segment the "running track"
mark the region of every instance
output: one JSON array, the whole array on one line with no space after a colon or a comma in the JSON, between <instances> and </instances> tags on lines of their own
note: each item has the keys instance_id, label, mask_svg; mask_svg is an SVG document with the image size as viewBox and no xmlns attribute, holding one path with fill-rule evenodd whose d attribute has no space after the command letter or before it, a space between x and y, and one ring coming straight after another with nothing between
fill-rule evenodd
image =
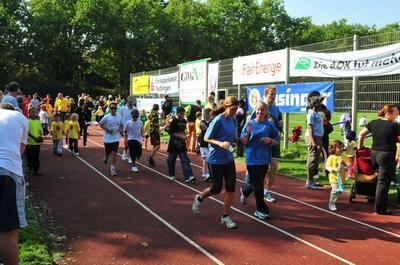
<instances>
[{"instance_id":1,"label":"running track","mask_svg":"<svg viewBox=\"0 0 400 265\"><path fill-rule=\"evenodd\" d=\"M279 175L273 188L278 202L268 205L273 215L270 220L262 221L253 217L255 205L254 197L250 197L247 206L240 205L238 192L243 178L245 165L237 163L237 190L231 216L238 223L239 229L229 230L219 225L222 208L223 195L219 195L204 201L200 215L193 215L191 208L194 196L210 185L198 178L195 184L184 184L179 161L177 161L177 181L171 181L166 178L167 171L165 145L156 157L157 168L149 168L144 161L148 153L145 151L139 165L140 172L135 174L130 171L130 164L118 159L119 176L111 178L109 174L109 166L102 163L103 152L101 130L92 125L87 147L80 146L80 157L74 157L67 150L61 158L53 155L50 141L42 145L41 159L43 176L29 178L30 188L38 197L46 202L57 225L66 237L65 248L66 255L62 264L290 264L400 264L400 209L395 209L395 216L379 216L372 213L372 205L361 199L349 205L347 195L343 195L338 204L339 211L335 214L327 211L328 190L311 191L304 189L304 182ZM200 176L201 157L191 155L192 168L196 176Z\"/></svg>"}]
</instances>

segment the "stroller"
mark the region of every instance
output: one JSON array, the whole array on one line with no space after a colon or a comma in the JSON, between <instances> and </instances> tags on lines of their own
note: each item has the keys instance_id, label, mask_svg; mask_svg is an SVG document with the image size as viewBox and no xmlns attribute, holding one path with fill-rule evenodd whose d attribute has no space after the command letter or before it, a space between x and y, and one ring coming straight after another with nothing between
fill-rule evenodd
<instances>
[{"instance_id":1,"label":"stroller","mask_svg":"<svg viewBox=\"0 0 400 265\"><path fill-rule=\"evenodd\" d=\"M356 154L353 158L353 172L355 177L355 181L351 186L351 192L349 197L349 201L352 202L356 198L356 194L371 197L375 197L376 188L377 184L377 179L378 173L373 166L371 160L371 149L367 148L356 150Z\"/></svg>"}]
</instances>

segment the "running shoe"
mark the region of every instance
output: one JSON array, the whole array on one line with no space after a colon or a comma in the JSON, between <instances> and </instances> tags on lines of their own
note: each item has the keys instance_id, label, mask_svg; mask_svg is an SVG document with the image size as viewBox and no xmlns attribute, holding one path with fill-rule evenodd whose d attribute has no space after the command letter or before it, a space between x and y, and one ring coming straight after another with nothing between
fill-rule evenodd
<instances>
[{"instance_id":1,"label":"running shoe","mask_svg":"<svg viewBox=\"0 0 400 265\"><path fill-rule=\"evenodd\" d=\"M137 173L139 170L137 166L133 166L131 170L132 172Z\"/></svg>"},{"instance_id":2,"label":"running shoe","mask_svg":"<svg viewBox=\"0 0 400 265\"><path fill-rule=\"evenodd\" d=\"M270 191L265 191L264 194L264 199L268 202L272 203L276 202L276 200L272 195Z\"/></svg>"},{"instance_id":3,"label":"running shoe","mask_svg":"<svg viewBox=\"0 0 400 265\"><path fill-rule=\"evenodd\" d=\"M155 162L153 158L149 156L147 159L149 165L153 167L157 166L156 165Z\"/></svg>"},{"instance_id":4,"label":"running shoe","mask_svg":"<svg viewBox=\"0 0 400 265\"><path fill-rule=\"evenodd\" d=\"M267 213L266 213L256 210L254 214L254 216L255 216L260 219L263 220L265 220L269 218L269 214Z\"/></svg>"},{"instance_id":5,"label":"running shoe","mask_svg":"<svg viewBox=\"0 0 400 265\"><path fill-rule=\"evenodd\" d=\"M169 180L173 181L176 180L176 176L168 176Z\"/></svg>"},{"instance_id":6,"label":"running shoe","mask_svg":"<svg viewBox=\"0 0 400 265\"><path fill-rule=\"evenodd\" d=\"M224 216L226 217L221 217L220 224L230 229L236 228L237 226L235 222L229 217L231 216Z\"/></svg>"},{"instance_id":7,"label":"running shoe","mask_svg":"<svg viewBox=\"0 0 400 265\"><path fill-rule=\"evenodd\" d=\"M127 157L125 151L124 151L121 157L121 159L125 161L126 159L127 161Z\"/></svg>"},{"instance_id":8,"label":"running shoe","mask_svg":"<svg viewBox=\"0 0 400 265\"><path fill-rule=\"evenodd\" d=\"M190 176L189 178L184 181L187 183L194 183L194 182L196 178L195 176Z\"/></svg>"},{"instance_id":9,"label":"running shoe","mask_svg":"<svg viewBox=\"0 0 400 265\"><path fill-rule=\"evenodd\" d=\"M117 176L118 174L116 168L111 168L111 175L113 176Z\"/></svg>"},{"instance_id":10,"label":"running shoe","mask_svg":"<svg viewBox=\"0 0 400 265\"><path fill-rule=\"evenodd\" d=\"M74 154L75 156L79 156L80 155L79 152L75 152Z\"/></svg>"},{"instance_id":11,"label":"running shoe","mask_svg":"<svg viewBox=\"0 0 400 265\"><path fill-rule=\"evenodd\" d=\"M211 175L210 174L206 174L205 178L203 179L207 182L209 182L211 178Z\"/></svg>"},{"instance_id":12,"label":"running shoe","mask_svg":"<svg viewBox=\"0 0 400 265\"><path fill-rule=\"evenodd\" d=\"M192 205L192 210L194 214L199 214L200 212L200 208L202 201L201 203L198 199L200 198L200 195L196 195L194 199L194 201Z\"/></svg>"},{"instance_id":13,"label":"running shoe","mask_svg":"<svg viewBox=\"0 0 400 265\"><path fill-rule=\"evenodd\" d=\"M132 164L132 160L131 157L128 157L128 163L131 164Z\"/></svg>"},{"instance_id":14,"label":"running shoe","mask_svg":"<svg viewBox=\"0 0 400 265\"><path fill-rule=\"evenodd\" d=\"M329 206L328 206L330 211L337 211L336 205L334 204L329 204Z\"/></svg>"},{"instance_id":15,"label":"running shoe","mask_svg":"<svg viewBox=\"0 0 400 265\"><path fill-rule=\"evenodd\" d=\"M318 190L322 188L314 183L308 183L307 185L306 183L306 188L309 189L314 190Z\"/></svg>"},{"instance_id":16,"label":"running shoe","mask_svg":"<svg viewBox=\"0 0 400 265\"><path fill-rule=\"evenodd\" d=\"M103 163L106 164L107 164L108 160L109 159L105 156L103 159Z\"/></svg>"}]
</instances>

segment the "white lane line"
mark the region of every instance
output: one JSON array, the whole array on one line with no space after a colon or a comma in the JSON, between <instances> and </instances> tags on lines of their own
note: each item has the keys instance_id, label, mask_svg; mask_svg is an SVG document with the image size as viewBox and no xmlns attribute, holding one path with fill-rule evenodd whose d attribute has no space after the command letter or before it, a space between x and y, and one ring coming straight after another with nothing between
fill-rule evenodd
<instances>
[{"instance_id":1,"label":"white lane line","mask_svg":"<svg viewBox=\"0 0 400 265\"><path fill-rule=\"evenodd\" d=\"M351 265L355 264L350 261L343 258L332 253L305 240L301 239L301 238L282 229L270 224L255 217L234 207L230 207L235 211L250 218L271 228L286 235L287 236L300 242L325 254L343 262L347 264L351 264ZM164 174L139 162L135 162L145 168L158 174L164 177L170 181L167 175ZM180 185L197 193L201 193L202 192L192 187L178 181L174 179L174 182ZM212 197L208 197L212 200L222 205L225 204L221 201ZM99 146L103 146L92 140L88 139L90 141ZM103 175L108 181L112 182ZM120 154L117 155L121 156Z\"/></svg>"},{"instance_id":2,"label":"white lane line","mask_svg":"<svg viewBox=\"0 0 400 265\"><path fill-rule=\"evenodd\" d=\"M81 157L77 156L77 158L97 173L107 181L122 192L139 205L145 210L178 235L187 242L193 246L199 251L212 260L217 264L222 265L224 265L224 263L218 259L206 250L192 240L177 229L176 228L154 212L144 204L135 197L121 187L117 184L108 178L101 172Z\"/></svg>"},{"instance_id":3,"label":"white lane line","mask_svg":"<svg viewBox=\"0 0 400 265\"><path fill-rule=\"evenodd\" d=\"M333 212L317 206L315 206L309 203L301 201L289 196L279 193L275 191L271 191L272 193L298 203L324 212L335 216L344 219L358 224L372 229L392 236L398 238L400 238L400 234L397 234L386 230L381 228L352 218ZM196 164L190 164L199 168L203 168L202 167ZM244 181L240 179L235 179L239 182L243 183ZM166 156L168 156L163 153L157 152L162 155Z\"/></svg>"}]
</instances>

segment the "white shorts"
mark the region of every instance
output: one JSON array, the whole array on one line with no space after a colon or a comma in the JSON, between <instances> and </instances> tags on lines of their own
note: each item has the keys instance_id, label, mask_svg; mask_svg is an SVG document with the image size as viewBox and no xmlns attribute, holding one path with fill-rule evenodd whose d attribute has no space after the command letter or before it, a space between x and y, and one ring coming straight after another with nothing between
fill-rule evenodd
<instances>
[{"instance_id":1,"label":"white shorts","mask_svg":"<svg viewBox=\"0 0 400 265\"><path fill-rule=\"evenodd\" d=\"M208 147L200 147L200 153L202 158L206 158L207 157L209 152Z\"/></svg>"}]
</instances>

